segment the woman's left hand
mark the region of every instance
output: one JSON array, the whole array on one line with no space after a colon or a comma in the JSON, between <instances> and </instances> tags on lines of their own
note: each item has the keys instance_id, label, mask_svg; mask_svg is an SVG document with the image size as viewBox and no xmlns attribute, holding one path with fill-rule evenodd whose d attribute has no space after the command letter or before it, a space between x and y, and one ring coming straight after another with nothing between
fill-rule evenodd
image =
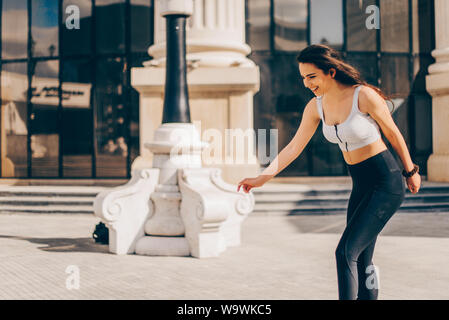
<instances>
[{"instance_id":1,"label":"woman's left hand","mask_svg":"<svg viewBox=\"0 0 449 320\"><path fill-rule=\"evenodd\" d=\"M414 174L414 175L406 179L406 182L409 189L411 193L415 194L416 193L419 191L421 184L421 178L419 174L417 173Z\"/></svg>"}]
</instances>

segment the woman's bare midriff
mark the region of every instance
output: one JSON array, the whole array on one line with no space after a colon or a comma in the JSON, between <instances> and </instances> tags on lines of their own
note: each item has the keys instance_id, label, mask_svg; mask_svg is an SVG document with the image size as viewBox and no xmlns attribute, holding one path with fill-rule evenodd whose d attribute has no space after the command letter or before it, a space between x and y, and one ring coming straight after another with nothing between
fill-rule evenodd
<instances>
[{"instance_id":1,"label":"woman's bare midriff","mask_svg":"<svg viewBox=\"0 0 449 320\"><path fill-rule=\"evenodd\" d=\"M383 151L387 150L387 147L381 137L378 140L368 145L358 149L347 152L348 151L343 151L343 156L347 164L352 165L359 163Z\"/></svg>"}]
</instances>

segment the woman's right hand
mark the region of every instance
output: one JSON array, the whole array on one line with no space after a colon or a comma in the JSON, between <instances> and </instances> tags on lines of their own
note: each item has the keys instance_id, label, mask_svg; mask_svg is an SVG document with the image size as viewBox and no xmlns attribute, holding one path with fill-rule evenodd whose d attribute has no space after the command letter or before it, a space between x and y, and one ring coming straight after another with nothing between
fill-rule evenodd
<instances>
[{"instance_id":1,"label":"woman's right hand","mask_svg":"<svg viewBox=\"0 0 449 320\"><path fill-rule=\"evenodd\" d=\"M260 175L258 177L254 178L246 178L239 182L238 184L237 193L239 190L241 186L242 188L245 193L249 193L250 190L255 187L259 187L263 185L267 180L266 178Z\"/></svg>"}]
</instances>

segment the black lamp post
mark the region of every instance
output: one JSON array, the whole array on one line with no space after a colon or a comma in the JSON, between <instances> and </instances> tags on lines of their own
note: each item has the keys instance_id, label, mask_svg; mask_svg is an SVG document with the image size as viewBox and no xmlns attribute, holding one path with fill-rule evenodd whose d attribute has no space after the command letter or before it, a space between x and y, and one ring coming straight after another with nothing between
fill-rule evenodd
<instances>
[{"instance_id":1,"label":"black lamp post","mask_svg":"<svg viewBox=\"0 0 449 320\"><path fill-rule=\"evenodd\" d=\"M186 34L185 34L187 14L165 14L166 22L166 42L167 46L166 53L166 72L165 91L163 113L162 123L191 123L187 81L186 76Z\"/></svg>"}]
</instances>

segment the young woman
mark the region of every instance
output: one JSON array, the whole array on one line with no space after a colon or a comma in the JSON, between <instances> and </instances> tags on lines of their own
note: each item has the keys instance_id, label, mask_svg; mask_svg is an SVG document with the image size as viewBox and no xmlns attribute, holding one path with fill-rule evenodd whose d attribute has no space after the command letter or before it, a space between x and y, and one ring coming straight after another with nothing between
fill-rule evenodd
<instances>
[{"instance_id":1,"label":"young woman","mask_svg":"<svg viewBox=\"0 0 449 320\"><path fill-rule=\"evenodd\" d=\"M324 45L312 45L303 50L298 56L299 70L305 86L317 96L306 105L300 125L294 137L265 170L257 178L246 178L239 182L237 192L242 187L247 194L252 188L261 186L281 171L300 155L322 121L323 133L326 139L339 145L353 182L353 187L349 200L347 212L347 224L336 250L339 299L378 299L378 286L371 281L375 272L372 260L376 239L386 223L400 206L406 194L402 175L406 177L407 186L412 193L418 193L421 183L418 166L413 163L403 137L393 120L381 90L364 82L356 69L344 62L337 51ZM397 163L381 137L380 129L391 144L401 159L404 169L401 171Z\"/></svg>"}]
</instances>

